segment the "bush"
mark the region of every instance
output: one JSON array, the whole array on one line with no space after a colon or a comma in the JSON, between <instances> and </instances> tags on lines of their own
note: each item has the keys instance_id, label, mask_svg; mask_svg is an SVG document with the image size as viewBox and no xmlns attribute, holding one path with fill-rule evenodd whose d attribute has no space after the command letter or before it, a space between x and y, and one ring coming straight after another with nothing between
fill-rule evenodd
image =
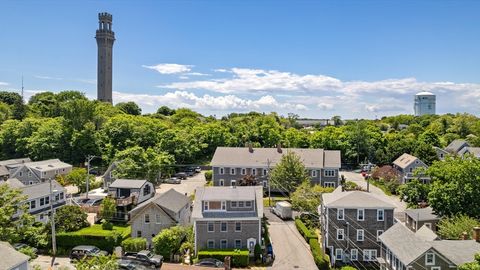
<instances>
[{"instance_id":1,"label":"bush","mask_svg":"<svg viewBox=\"0 0 480 270\"><path fill-rule=\"evenodd\" d=\"M362 188L358 186L359 185L352 181L347 181L344 186L345 189L348 190L359 190Z\"/></svg>"},{"instance_id":2,"label":"bush","mask_svg":"<svg viewBox=\"0 0 480 270\"><path fill-rule=\"evenodd\" d=\"M357 268L350 266L345 266L340 269L342 270L357 270Z\"/></svg>"},{"instance_id":3,"label":"bush","mask_svg":"<svg viewBox=\"0 0 480 270\"><path fill-rule=\"evenodd\" d=\"M34 259L38 256L37 255L34 251L32 247L27 246L22 248L18 251L30 257L30 260Z\"/></svg>"},{"instance_id":4,"label":"bush","mask_svg":"<svg viewBox=\"0 0 480 270\"><path fill-rule=\"evenodd\" d=\"M204 172L206 173L204 174L206 181L210 181L212 180L213 172L212 170L208 170Z\"/></svg>"},{"instance_id":5,"label":"bush","mask_svg":"<svg viewBox=\"0 0 480 270\"><path fill-rule=\"evenodd\" d=\"M322 249L320 247L319 243L317 239L310 239L309 242L310 248L312 252L312 254L314 258L315 263L319 269L320 270L326 270L330 269L329 259L327 255L324 254Z\"/></svg>"},{"instance_id":6,"label":"bush","mask_svg":"<svg viewBox=\"0 0 480 270\"><path fill-rule=\"evenodd\" d=\"M314 239L317 240L317 236L316 233L308 229L305 225L299 218L295 219L295 224L297 228L297 229L307 242L309 242L310 239Z\"/></svg>"},{"instance_id":7,"label":"bush","mask_svg":"<svg viewBox=\"0 0 480 270\"><path fill-rule=\"evenodd\" d=\"M175 254L179 249L183 241L186 237L188 232L188 228L179 226L175 226L168 229L164 229L157 235L152 239L153 244L155 253L163 256L166 260L170 259L171 255Z\"/></svg>"},{"instance_id":8,"label":"bush","mask_svg":"<svg viewBox=\"0 0 480 270\"><path fill-rule=\"evenodd\" d=\"M109 230L109 231L113 230L113 225L112 223L105 220L103 220L101 225L103 230Z\"/></svg>"},{"instance_id":9,"label":"bush","mask_svg":"<svg viewBox=\"0 0 480 270\"><path fill-rule=\"evenodd\" d=\"M147 240L144 238L129 238L122 241L121 245L124 251L129 252L138 252L147 248Z\"/></svg>"},{"instance_id":10,"label":"bush","mask_svg":"<svg viewBox=\"0 0 480 270\"><path fill-rule=\"evenodd\" d=\"M214 258L219 260L223 262L224 261L226 256L230 256L232 265L230 266L237 267L247 267L249 263L249 252L248 250L230 249L223 249L221 250L203 250L198 252L198 259L209 258Z\"/></svg>"},{"instance_id":11,"label":"bush","mask_svg":"<svg viewBox=\"0 0 480 270\"><path fill-rule=\"evenodd\" d=\"M262 250L259 244L257 243L254 248L254 256L255 260L260 260L261 258Z\"/></svg>"},{"instance_id":12,"label":"bush","mask_svg":"<svg viewBox=\"0 0 480 270\"><path fill-rule=\"evenodd\" d=\"M55 225L57 232L68 232L77 231L90 225L87 219L87 214L80 206L72 205L66 205L59 208L55 211Z\"/></svg>"}]
</instances>

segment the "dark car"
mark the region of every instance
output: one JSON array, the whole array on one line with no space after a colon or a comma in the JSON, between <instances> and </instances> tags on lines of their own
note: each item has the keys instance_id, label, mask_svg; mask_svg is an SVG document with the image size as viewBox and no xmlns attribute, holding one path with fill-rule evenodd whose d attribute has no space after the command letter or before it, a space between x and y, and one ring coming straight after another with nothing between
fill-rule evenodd
<instances>
[{"instance_id":1,"label":"dark car","mask_svg":"<svg viewBox=\"0 0 480 270\"><path fill-rule=\"evenodd\" d=\"M188 177L187 173L183 172L179 172L175 174L174 177L184 180L187 179L187 175Z\"/></svg>"},{"instance_id":2,"label":"dark car","mask_svg":"<svg viewBox=\"0 0 480 270\"><path fill-rule=\"evenodd\" d=\"M159 267L163 264L163 256L154 254L150 251L147 250L143 250L137 253L135 252L126 252L122 258L123 259L135 261L140 262L143 264L147 264L152 266Z\"/></svg>"},{"instance_id":3,"label":"dark car","mask_svg":"<svg viewBox=\"0 0 480 270\"><path fill-rule=\"evenodd\" d=\"M205 258L207 259L202 259L198 261L195 265L196 266L210 267L217 268L222 268L224 267L224 263L221 261L217 259L211 258Z\"/></svg>"},{"instance_id":4,"label":"dark car","mask_svg":"<svg viewBox=\"0 0 480 270\"><path fill-rule=\"evenodd\" d=\"M108 255L107 251L100 250L98 247L85 245L80 245L82 246L77 246L73 248L70 254L70 259L73 260L79 260L85 258L89 258L104 255Z\"/></svg>"},{"instance_id":5,"label":"dark car","mask_svg":"<svg viewBox=\"0 0 480 270\"><path fill-rule=\"evenodd\" d=\"M134 260L126 259L118 259L117 261L119 269L128 270L139 270L152 269L153 267L148 264L145 264Z\"/></svg>"}]
</instances>

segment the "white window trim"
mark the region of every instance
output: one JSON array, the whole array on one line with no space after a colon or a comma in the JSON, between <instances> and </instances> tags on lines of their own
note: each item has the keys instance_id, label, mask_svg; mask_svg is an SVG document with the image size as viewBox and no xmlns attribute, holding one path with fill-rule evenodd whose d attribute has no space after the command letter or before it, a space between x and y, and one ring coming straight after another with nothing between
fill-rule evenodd
<instances>
[{"instance_id":1,"label":"white window trim","mask_svg":"<svg viewBox=\"0 0 480 270\"><path fill-rule=\"evenodd\" d=\"M228 223L226 222L221 222L220 227L220 232L228 232ZM225 225L225 230L222 229L224 223Z\"/></svg>"},{"instance_id":2,"label":"white window trim","mask_svg":"<svg viewBox=\"0 0 480 270\"><path fill-rule=\"evenodd\" d=\"M377 221L384 221L385 219L385 213L384 209L377 209ZM379 216L380 217L379 213L382 213L382 217L380 220Z\"/></svg>"},{"instance_id":3,"label":"white window trim","mask_svg":"<svg viewBox=\"0 0 480 270\"><path fill-rule=\"evenodd\" d=\"M358 259L358 250L356 249L351 249L350 258L353 261L357 261Z\"/></svg>"},{"instance_id":4,"label":"white window trim","mask_svg":"<svg viewBox=\"0 0 480 270\"><path fill-rule=\"evenodd\" d=\"M207 248L210 249L214 249L215 247L215 240L211 239L208 239L207 242ZM213 247L210 247L210 243L213 243Z\"/></svg>"},{"instance_id":5,"label":"white window trim","mask_svg":"<svg viewBox=\"0 0 480 270\"><path fill-rule=\"evenodd\" d=\"M219 182L219 186L224 186L224 179L220 179Z\"/></svg>"},{"instance_id":6,"label":"white window trim","mask_svg":"<svg viewBox=\"0 0 480 270\"><path fill-rule=\"evenodd\" d=\"M256 173L256 168L252 168L252 175L254 175L255 177Z\"/></svg>"},{"instance_id":7,"label":"white window trim","mask_svg":"<svg viewBox=\"0 0 480 270\"><path fill-rule=\"evenodd\" d=\"M336 171L333 169L324 169L323 176L326 177L335 177L336 175ZM331 171L331 175L330 173Z\"/></svg>"},{"instance_id":8,"label":"white window trim","mask_svg":"<svg viewBox=\"0 0 480 270\"><path fill-rule=\"evenodd\" d=\"M203 211L209 211L209 202L207 201L203 201Z\"/></svg>"},{"instance_id":9,"label":"white window trim","mask_svg":"<svg viewBox=\"0 0 480 270\"><path fill-rule=\"evenodd\" d=\"M263 182L263 187L266 188L268 187L268 183L265 179Z\"/></svg>"},{"instance_id":10,"label":"white window trim","mask_svg":"<svg viewBox=\"0 0 480 270\"><path fill-rule=\"evenodd\" d=\"M441 270L441 267L439 266L434 266L429 269L431 270Z\"/></svg>"},{"instance_id":11,"label":"white window trim","mask_svg":"<svg viewBox=\"0 0 480 270\"><path fill-rule=\"evenodd\" d=\"M435 253L433 252L427 252L425 255L425 265L435 265ZM432 255L432 261L430 264L428 261L428 255L432 254L430 255Z\"/></svg>"},{"instance_id":12,"label":"white window trim","mask_svg":"<svg viewBox=\"0 0 480 270\"><path fill-rule=\"evenodd\" d=\"M252 207L252 201L245 201L245 207L248 208ZM248 204L250 205L247 205Z\"/></svg>"},{"instance_id":13,"label":"white window trim","mask_svg":"<svg viewBox=\"0 0 480 270\"><path fill-rule=\"evenodd\" d=\"M246 175L246 170L247 172L246 168L241 168L241 175Z\"/></svg>"},{"instance_id":14,"label":"white window trim","mask_svg":"<svg viewBox=\"0 0 480 270\"><path fill-rule=\"evenodd\" d=\"M337 220L344 220L345 218L345 213L343 208L338 208L337 211ZM340 219L340 214L339 216L340 211L342 213L342 217Z\"/></svg>"},{"instance_id":15,"label":"white window trim","mask_svg":"<svg viewBox=\"0 0 480 270\"><path fill-rule=\"evenodd\" d=\"M362 242L360 241L364 241L364 233L365 233L363 229L357 229L357 231L356 240ZM360 237L359 236L361 235L362 236L360 240ZM361 234L360 233L361 231Z\"/></svg>"},{"instance_id":16,"label":"white window trim","mask_svg":"<svg viewBox=\"0 0 480 270\"><path fill-rule=\"evenodd\" d=\"M380 242L379 236L384 233L384 230L377 230L376 232L376 236L377 242Z\"/></svg>"},{"instance_id":17,"label":"white window trim","mask_svg":"<svg viewBox=\"0 0 480 270\"><path fill-rule=\"evenodd\" d=\"M236 173L236 168L230 168L230 175L235 175Z\"/></svg>"},{"instance_id":18,"label":"white window trim","mask_svg":"<svg viewBox=\"0 0 480 270\"><path fill-rule=\"evenodd\" d=\"M326 187L335 187L336 185L336 183L334 182L324 182L323 186Z\"/></svg>"},{"instance_id":19,"label":"white window trim","mask_svg":"<svg viewBox=\"0 0 480 270\"><path fill-rule=\"evenodd\" d=\"M235 232L241 232L242 230L242 223L240 222L235 222ZM237 223L241 224L240 225L240 230L237 230Z\"/></svg>"},{"instance_id":20,"label":"white window trim","mask_svg":"<svg viewBox=\"0 0 480 270\"><path fill-rule=\"evenodd\" d=\"M231 186L236 186L236 180L231 180Z\"/></svg>"},{"instance_id":21,"label":"white window trim","mask_svg":"<svg viewBox=\"0 0 480 270\"><path fill-rule=\"evenodd\" d=\"M357 209L357 221L364 221L365 219L365 209ZM360 220L360 213L359 215L360 211L362 213L362 217Z\"/></svg>"},{"instance_id":22,"label":"white window trim","mask_svg":"<svg viewBox=\"0 0 480 270\"><path fill-rule=\"evenodd\" d=\"M214 222L207 222L207 232L214 232L215 230L215 226ZM210 230L210 224L214 225L212 226L213 230Z\"/></svg>"},{"instance_id":23,"label":"white window trim","mask_svg":"<svg viewBox=\"0 0 480 270\"><path fill-rule=\"evenodd\" d=\"M375 254L375 259L376 261L377 255L378 257L377 250L373 249L364 249L363 252L364 257L363 255L364 262L365 261L374 261L371 257L373 257L370 255ZM368 253L368 259L365 258L367 257L365 257Z\"/></svg>"},{"instance_id":24,"label":"white window trim","mask_svg":"<svg viewBox=\"0 0 480 270\"><path fill-rule=\"evenodd\" d=\"M335 260L343 260L343 250L339 248L335 249ZM338 255L340 255L340 258L338 258Z\"/></svg>"},{"instance_id":25,"label":"white window trim","mask_svg":"<svg viewBox=\"0 0 480 270\"><path fill-rule=\"evenodd\" d=\"M219 169L219 173L220 175L224 175L225 173L225 171L223 167L220 167Z\"/></svg>"},{"instance_id":26,"label":"white window trim","mask_svg":"<svg viewBox=\"0 0 480 270\"><path fill-rule=\"evenodd\" d=\"M263 169L262 171L262 175L265 176L268 174L268 170L267 169Z\"/></svg>"},{"instance_id":27,"label":"white window trim","mask_svg":"<svg viewBox=\"0 0 480 270\"><path fill-rule=\"evenodd\" d=\"M242 240L240 239L235 239L234 242L234 246L237 250L238 249L242 247ZM237 241L240 242L239 248L237 245Z\"/></svg>"},{"instance_id":28,"label":"white window trim","mask_svg":"<svg viewBox=\"0 0 480 270\"><path fill-rule=\"evenodd\" d=\"M345 238L344 233L344 229L337 229L337 240L344 240ZM341 238L339 237L340 235L341 237Z\"/></svg>"},{"instance_id":29,"label":"white window trim","mask_svg":"<svg viewBox=\"0 0 480 270\"><path fill-rule=\"evenodd\" d=\"M155 220L156 224L161 224L161 215L159 214L155 214Z\"/></svg>"},{"instance_id":30,"label":"white window trim","mask_svg":"<svg viewBox=\"0 0 480 270\"><path fill-rule=\"evenodd\" d=\"M228 240L226 239L221 239L220 242L220 247L221 249L225 249L228 248ZM225 247L222 247L222 242L225 241Z\"/></svg>"},{"instance_id":31,"label":"white window trim","mask_svg":"<svg viewBox=\"0 0 480 270\"><path fill-rule=\"evenodd\" d=\"M312 170L311 173L311 177L317 177L317 170Z\"/></svg>"},{"instance_id":32,"label":"white window trim","mask_svg":"<svg viewBox=\"0 0 480 270\"><path fill-rule=\"evenodd\" d=\"M150 224L150 215L148 214L144 214L144 223L146 224ZM148 223L147 220L147 215L148 217Z\"/></svg>"}]
</instances>

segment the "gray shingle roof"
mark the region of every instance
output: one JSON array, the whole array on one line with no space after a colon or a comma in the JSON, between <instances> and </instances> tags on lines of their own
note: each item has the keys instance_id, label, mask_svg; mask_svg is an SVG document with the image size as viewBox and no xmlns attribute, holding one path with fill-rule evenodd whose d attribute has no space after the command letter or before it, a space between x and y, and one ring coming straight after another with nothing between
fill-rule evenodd
<instances>
[{"instance_id":1,"label":"gray shingle roof","mask_svg":"<svg viewBox=\"0 0 480 270\"><path fill-rule=\"evenodd\" d=\"M108 187L113 188L121 188L138 189L142 187L147 181L148 180L143 180L125 179L117 179Z\"/></svg>"},{"instance_id":2,"label":"gray shingle roof","mask_svg":"<svg viewBox=\"0 0 480 270\"><path fill-rule=\"evenodd\" d=\"M42 183L25 186L21 188L23 194L27 196L29 200L41 197L48 196L50 193L50 186L49 182L44 182ZM62 190L65 194L66 193L66 189L57 182L54 180L52 180L52 189L61 192Z\"/></svg>"},{"instance_id":3,"label":"gray shingle roof","mask_svg":"<svg viewBox=\"0 0 480 270\"><path fill-rule=\"evenodd\" d=\"M328 193L322 194L323 204L328 208L381 208L392 209L396 206L385 199L377 194L361 191L342 191L342 187L338 187L332 193Z\"/></svg>"},{"instance_id":4,"label":"gray shingle roof","mask_svg":"<svg viewBox=\"0 0 480 270\"><path fill-rule=\"evenodd\" d=\"M468 142L464 141L466 140L457 139L453 141L444 149L447 151L453 154L457 154L463 147L469 146Z\"/></svg>"},{"instance_id":5,"label":"gray shingle roof","mask_svg":"<svg viewBox=\"0 0 480 270\"><path fill-rule=\"evenodd\" d=\"M425 241L430 241L437 240L438 238L438 236L430 229L427 226L423 225L422 227L415 232L415 236Z\"/></svg>"},{"instance_id":6,"label":"gray shingle roof","mask_svg":"<svg viewBox=\"0 0 480 270\"><path fill-rule=\"evenodd\" d=\"M35 170L42 171L49 171L59 169L72 167L72 165L66 163L61 161L58 159L49 159L51 160L47 160L32 162L28 162L24 165Z\"/></svg>"},{"instance_id":7,"label":"gray shingle roof","mask_svg":"<svg viewBox=\"0 0 480 270\"><path fill-rule=\"evenodd\" d=\"M132 216L141 211L143 208L151 203L154 203L163 208L171 211L177 213L186 206L190 204L190 198L180 193L173 189L171 189L163 193L157 194L150 199L140 204L129 212Z\"/></svg>"},{"instance_id":8,"label":"gray shingle roof","mask_svg":"<svg viewBox=\"0 0 480 270\"><path fill-rule=\"evenodd\" d=\"M434 249L439 252L452 262L457 265L457 266L468 262L473 262L475 254L480 252L480 244L474 240L440 240L438 241L432 241L431 243Z\"/></svg>"},{"instance_id":9,"label":"gray shingle roof","mask_svg":"<svg viewBox=\"0 0 480 270\"><path fill-rule=\"evenodd\" d=\"M31 162L31 159L29 158L20 158L16 159L12 159L0 161L0 165L6 166L4 165L10 165L26 163Z\"/></svg>"},{"instance_id":10,"label":"gray shingle roof","mask_svg":"<svg viewBox=\"0 0 480 270\"><path fill-rule=\"evenodd\" d=\"M289 151L296 153L301 159L306 168L322 168L326 167L335 168L340 168L341 162L340 155L340 151L336 150L331 150L325 151L320 149L283 148L280 154L277 148L253 148L253 152L249 152L249 147L217 147L217 148L211 162L211 166L235 166L258 167L267 167L267 160L270 161L270 166L275 166L280 160L283 155Z\"/></svg>"},{"instance_id":11,"label":"gray shingle roof","mask_svg":"<svg viewBox=\"0 0 480 270\"><path fill-rule=\"evenodd\" d=\"M435 214L434 213L432 208L430 207L425 207L427 208L413 209L406 209L405 212L409 217L416 221L425 221L436 220L440 220L440 217Z\"/></svg>"},{"instance_id":12,"label":"gray shingle roof","mask_svg":"<svg viewBox=\"0 0 480 270\"><path fill-rule=\"evenodd\" d=\"M405 153L404 153L393 162L393 164L401 168L405 168L411 164L418 159L418 158L412 155Z\"/></svg>"},{"instance_id":13,"label":"gray shingle roof","mask_svg":"<svg viewBox=\"0 0 480 270\"><path fill-rule=\"evenodd\" d=\"M480 158L480 147L463 147L459 152L460 155L463 155L467 153L471 154L478 158Z\"/></svg>"},{"instance_id":14,"label":"gray shingle roof","mask_svg":"<svg viewBox=\"0 0 480 270\"><path fill-rule=\"evenodd\" d=\"M15 250L9 243L0 241L0 253L2 258L0 261L0 269L13 269L23 263L28 262L29 257L26 255L22 253Z\"/></svg>"},{"instance_id":15,"label":"gray shingle roof","mask_svg":"<svg viewBox=\"0 0 480 270\"><path fill-rule=\"evenodd\" d=\"M5 176L10 174L8 169L3 165L0 165L0 176Z\"/></svg>"},{"instance_id":16,"label":"gray shingle roof","mask_svg":"<svg viewBox=\"0 0 480 270\"><path fill-rule=\"evenodd\" d=\"M5 181L10 187L17 188L21 188L25 187L25 185L17 179L15 178L10 178Z\"/></svg>"}]
</instances>

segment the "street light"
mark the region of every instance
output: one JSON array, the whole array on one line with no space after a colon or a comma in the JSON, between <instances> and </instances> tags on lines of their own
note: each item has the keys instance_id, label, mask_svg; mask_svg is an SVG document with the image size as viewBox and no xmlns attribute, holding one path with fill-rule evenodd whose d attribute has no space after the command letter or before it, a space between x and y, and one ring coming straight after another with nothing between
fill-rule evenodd
<instances>
[{"instance_id":1,"label":"street light","mask_svg":"<svg viewBox=\"0 0 480 270\"><path fill-rule=\"evenodd\" d=\"M88 199L89 188L89 184L90 168L90 163L93 159L97 158L101 158L102 157L90 155L86 157L86 162L85 162L87 166L86 186L86 199Z\"/></svg>"},{"instance_id":2,"label":"street light","mask_svg":"<svg viewBox=\"0 0 480 270\"><path fill-rule=\"evenodd\" d=\"M56 192L59 190L53 190L52 185L52 178L49 178L50 190L50 208L51 218L50 218L52 234L52 255L51 267L53 267L55 259L56 253L56 238L55 225L54 210L53 205L55 201L54 200L54 192Z\"/></svg>"}]
</instances>

